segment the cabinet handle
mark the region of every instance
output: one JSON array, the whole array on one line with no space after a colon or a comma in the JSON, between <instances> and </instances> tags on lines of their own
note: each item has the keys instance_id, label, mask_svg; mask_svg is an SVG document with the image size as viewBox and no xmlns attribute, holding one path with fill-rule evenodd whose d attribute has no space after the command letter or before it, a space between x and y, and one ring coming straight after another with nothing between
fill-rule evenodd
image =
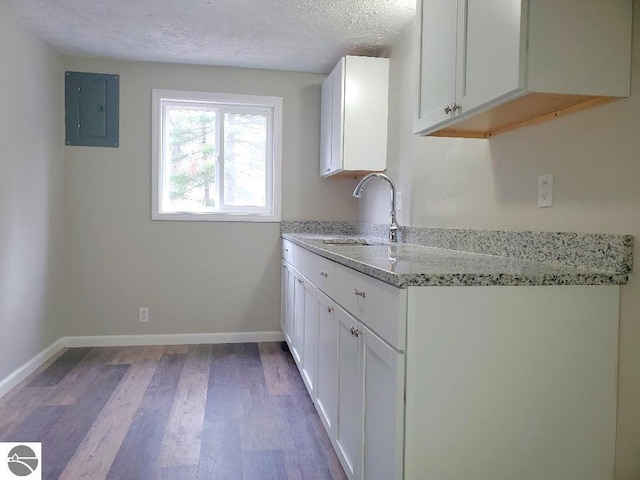
<instances>
[{"instance_id":1,"label":"cabinet handle","mask_svg":"<svg viewBox=\"0 0 640 480\"><path fill-rule=\"evenodd\" d=\"M353 325L350 329L351 334L357 338L363 333L363 332L356 327L354 326Z\"/></svg>"},{"instance_id":2,"label":"cabinet handle","mask_svg":"<svg viewBox=\"0 0 640 480\"><path fill-rule=\"evenodd\" d=\"M366 296L366 293L363 291L357 290L359 289L354 289L352 293L355 295L359 296L363 298L367 297Z\"/></svg>"},{"instance_id":3,"label":"cabinet handle","mask_svg":"<svg viewBox=\"0 0 640 480\"><path fill-rule=\"evenodd\" d=\"M299 284L303 284L304 282L302 279L298 278L297 280Z\"/></svg>"},{"instance_id":4,"label":"cabinet handle","mask_svg":"<svg viewBox=\"0 0 640 480\"><path fill-rule=\"evenodd\" d=\"M328 273L324 271L320 271L319 274L321 276L325 278L328 278Z\"/></svg>"},{"instance_id":5,"label":"cabinet handle","mask_svg":"<svg viewBox=\"0 0 640 480\"><path fill-rule=\"evenodd\" d=\"M286 269L286 264L284 264L282 265L283 269Z\"/></svg>"},{"instance_id":6,"label":"cabinet handle","mask_svg":"<svg viewBox=\"0 0 640 480\"><path fill-rule=\"evenodd\" d=\"M455 112L460 110L461 108L461 106L454 102L452 105L446 105L444 108L444 113L446 114L455 113Z\"/></svg>"},{"instance_id":7,"label":"cabinet handle","mask_svg":"<svg viewBox=\"0 0 640 480\"><path fill-rule=\"evenodd\" d=\"M325 172L328 172L332 169L329 167L325 169Z\"/></svg>"},{"instance_id":8,"label":"cabinet handle","mask_svg":"<svg viewBox=\"0 0 640 480\"><path fill-rule=\"evenodd\" d=\"M332 307L328 307L327 309L329 313L333 313L334 312L334 308Z\"/></svg>"},{"instance_id":9,"label":"cabinet handle","mask_svg":"<svg viewBox=\"0 0 640 480\"><path fill-rule=\"evenodd\" d=\"M284 249L286 253L287 252L290 250L287 248Z\"/></svg>"}]
</instances>

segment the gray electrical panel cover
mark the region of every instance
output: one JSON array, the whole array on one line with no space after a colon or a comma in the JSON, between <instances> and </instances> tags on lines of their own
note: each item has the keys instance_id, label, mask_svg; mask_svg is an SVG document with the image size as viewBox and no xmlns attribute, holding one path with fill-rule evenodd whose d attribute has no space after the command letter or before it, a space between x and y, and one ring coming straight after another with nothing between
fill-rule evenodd
<instances>
[{"instance_id":1,"label":"gray electrical panel cover","mask_svg":"<svg viewBox=\"0 0 640 480\"><path fill-rule=\"evenodd\" d=\"M65 105L66 145L83 146L119 147L119 75L72 72L65 72Z\"/></svg>"}]
</instances>

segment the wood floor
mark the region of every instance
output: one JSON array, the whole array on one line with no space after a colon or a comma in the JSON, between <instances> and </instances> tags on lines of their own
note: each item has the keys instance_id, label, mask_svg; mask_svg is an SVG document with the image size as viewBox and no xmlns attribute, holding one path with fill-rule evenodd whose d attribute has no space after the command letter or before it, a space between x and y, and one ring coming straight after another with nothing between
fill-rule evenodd
<instances>
[{"instance_id":1,"label":"wood floor","mask_svg":"<svg viewBox=\"0 0 640 480\"><path fill-rule=\"evenodd\" d=\"M157 479L178 480L233 480L346 479L286 346L280 343L131 347L77 348L66 350L0 400L0 441L20 442L41 441L43 449L43 479L87 480L141 480Z\"/></svg>"}]
</instances>

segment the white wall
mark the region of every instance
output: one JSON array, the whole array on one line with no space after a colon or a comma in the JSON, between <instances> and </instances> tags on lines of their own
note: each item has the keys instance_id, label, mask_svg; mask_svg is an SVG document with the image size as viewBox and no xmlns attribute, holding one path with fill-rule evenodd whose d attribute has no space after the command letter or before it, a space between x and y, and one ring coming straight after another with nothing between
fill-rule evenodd
<instances>
[{"instance_id":1,"label":"white wall","mask_svg":"<svg viewBox=\"0 0 640 480\"><path fill-rule=\"evenodd\" d=\"M389 53L391 58L389 164L388 173L395 179L404 198L404 208L399 217L400 223L414 226L634 234L640 244L640 70L640 25L636 21L634 28L633 84L631 97L544 124L507 133L488 140L477 140L416 137L412 133L417 74L417 28L413 25ZM619 411L616 479L621 480L638 480L640 474L640 283L634 278L622 288L619 369ZM387 223L388 191L386 185L372 183L360 204L360 221ZM537 175L551 172L555 174L555 205L551 208L537 208Z\"/></svg>"},{"instance_id":2,"label":"white wall","mask_svg":"<svg viewBox=\"0 0 640 480\"><path fill-rule=\"evenodd\" d=\"M283 100L283 145L282 216L285 220L308 219L355 220L357 212L356 201L346 202L354 182L344 181L327 182L319 179L319 122L320 84L325 77L318 75L257 70L68 58L66 64L67 70L120 74L120 148L65 147L65 204L67 219L67 280L68 286L67 335L174 333L205 333L279 330L280 294L280 252L279 223L151 222L151 89L156 88L282 96ZM138 324L137 319L140 306L150 307L150 324Z\"/></svg>"},{"instance_id":3,"label":"white wall","mask_svg":"<svg viewBox=\"0 0 640 480\"><path fill-rule=\"evenodd\" d=\"M63 267L62 263L63 219L62 205L63 169L62 153L64 116L63 111L63 77L62 58L23 27L11 8L4 2L0 2L0 63L2 70L0 77L0 372L0 380L60 337L62 333L60 311L60 302L63 297Z\"/></svg>"}]
</instances>

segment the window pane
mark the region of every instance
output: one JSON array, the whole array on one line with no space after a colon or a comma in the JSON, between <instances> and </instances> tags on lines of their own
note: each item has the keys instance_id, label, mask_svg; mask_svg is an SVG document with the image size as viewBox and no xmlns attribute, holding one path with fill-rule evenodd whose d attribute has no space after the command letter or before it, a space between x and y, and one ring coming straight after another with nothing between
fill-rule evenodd
<instances>
[{"instance_id":1,"label":"window pane","mask_svg":"<svg viewBox=\"0 0 640 480\"><path fill-rule=\"evenodd\" d=\"M266 161L267 139L267 116L262 114L250 114L226 113L224 127L224 206L266 207Z\"/></svg>"},{"instance_id":2,"label":"window pane","mask_svg":"<svg viewBox=\"0 0 640 480\"><path fill-rule=\"evenodd\" d=\"M215 210L217 202L215 184L217 149L216 144L216 111L199 108L175 107L168 107L166 111L165 167L163 210L171 212L207 212Z\"/></svg>"}]
</instances>

